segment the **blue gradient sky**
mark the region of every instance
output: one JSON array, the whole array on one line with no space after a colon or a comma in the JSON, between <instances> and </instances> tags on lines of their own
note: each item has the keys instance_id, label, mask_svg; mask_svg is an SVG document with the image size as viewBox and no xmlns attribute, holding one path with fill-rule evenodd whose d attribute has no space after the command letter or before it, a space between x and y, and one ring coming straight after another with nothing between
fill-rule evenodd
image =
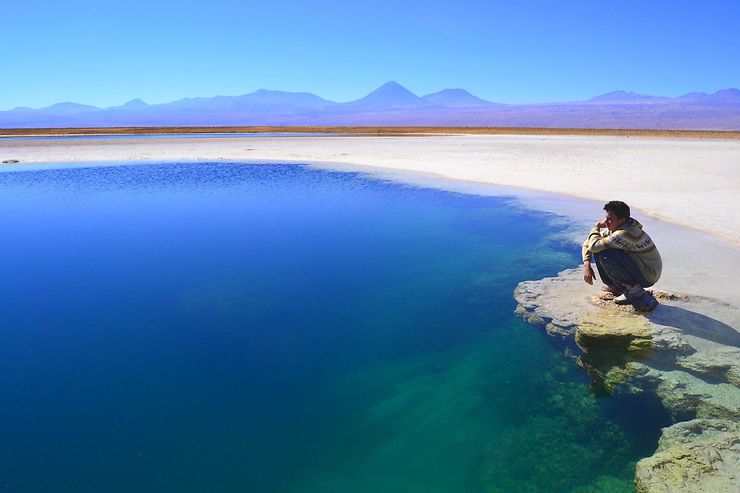
<instances>
[{"instance_id":1,"label":"blue gradient sky","mask_svg":"<svg viewBox=\"0 0 740 493\"><path fill-rule=\"evenodd\" d=\"M329 100L346 101L361 97L388 80L395 80L419 95L460 86L487 100L510 103L584 99L617 89L674 97L690 91L710 92L729 87L740 87L740 1L677 2L651 1L528 1L504 2L459 0L452 2L381 0L357 4L339 0L285 1L243 1L213 0L191 4L180 1L129 0L125 2L6 0L2 6L0 110L21 106L41 107L65 100L108 107L139 97L152 104L186 97L243 94L262 88L312 92Z\"/></svg>"}]
</instances>

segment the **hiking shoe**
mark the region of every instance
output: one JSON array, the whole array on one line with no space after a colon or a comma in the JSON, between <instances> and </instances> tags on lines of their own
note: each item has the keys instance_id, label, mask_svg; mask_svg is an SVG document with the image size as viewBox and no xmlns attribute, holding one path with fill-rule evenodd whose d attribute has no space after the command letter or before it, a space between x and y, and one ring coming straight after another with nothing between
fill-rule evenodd
<instances>
[{"instance_id":1,"label":"hiking shoe","mask_svg":"<svg viewBox=\"0 0 740 493\"><path fill-rule=\"evenodd\" d=\"M648 292L643 290L641 295L638 296L631 300L632 305L636 310L644 312L649 312L655 309L659 304L656 298L652 294Z\"/></svg>"},{"instance_id":2,"label":"hiking shoe","mask_svg":"<svg viewBox=\"0 0 740 493\"><path fill-rule=\"evenodd\" d=\"M614 301L617 305L621 305L634 304L634 300L639 299L642 295L646 293L640 285L636 284L619 296L614 299Z\"/></svg>"},{"instance_id":3,"label":"hiking shoe","mask_svg":"<svg viewBox=\"0 0 740 493\"><path fill-rule=\"evenodd\" d=\"M626 293L624 293L614 298L614 303L618 305L626 305L631 304L631 302L627 297Z\"/></svg>"}]
</instances>

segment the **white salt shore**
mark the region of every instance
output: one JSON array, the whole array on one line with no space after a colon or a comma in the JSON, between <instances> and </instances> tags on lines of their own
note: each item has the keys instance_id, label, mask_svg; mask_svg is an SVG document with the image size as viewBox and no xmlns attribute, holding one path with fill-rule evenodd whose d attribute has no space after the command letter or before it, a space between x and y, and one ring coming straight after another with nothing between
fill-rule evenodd
<instances>
[{"instance_id":1,"label":"white salt shore","mask_svg":"<svg viewBox=\"0 0 740 493\"><path fill-rule=\"evenodd\" d=\"M740 469L740 297L740 140L583 136L551 136L457 135L453 136L392 137L349 136L23 140L0 140L0 160L18 160L20 164L0 165L0 170L25 170L40 166L65 166L105 162L217 161L306 163L325 168L366 172L387 179L469 193L514 196L524 207L554 213L563 221L564 239L579 243L594 223L603 217L602 204L613 199L626 201L659 247L664 262L663 277L655 288L682 296L661 298L661 306L648 316L621 310L610 302L598 299L599 281L590 287L581 281L579 270L564 271L558 277L521 283L516 292L520 315L533 324L543 326L549 335L580 347L579 364L615 392L656 394L677 423L664 430L658 452L638 463L636 483L639 492L676 491L736 491ZM622 351L619 365L602 355Z\"/></svg>"},{"instance_id":2,"label":"white salt shore","mask_svg":"<svg viewBox=\"0 0 740 493\"><path fill-rule=\"evenodd\" d=\"M740 196L740 140L713 140L603 136L551 136L460 135L456 136L394 137L341 136L337 137L295 137L102 139L56 140L0 140L0 160L16 159L24 163L37 162L176 160L208 160L212 159L338 163L431 173L451 179L527 188L602 201L610 197L619 197L655 218L715 234L740 246L740 217L736 212Z\"/></svg>"}]
</instances>

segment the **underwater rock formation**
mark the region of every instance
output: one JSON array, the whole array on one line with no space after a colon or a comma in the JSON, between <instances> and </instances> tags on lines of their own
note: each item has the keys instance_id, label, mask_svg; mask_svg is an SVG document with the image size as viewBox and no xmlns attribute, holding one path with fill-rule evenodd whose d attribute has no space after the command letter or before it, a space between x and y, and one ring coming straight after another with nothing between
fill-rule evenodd
<instances>
[{"instance_id":1,"label":"underwater rock formation","mask_svg":"<svg viewBox=\"0 0 740 493\"><path fill-rule=\"evenodd\" d=\"M636 469L636 486L639 493L645 492L730 493L737 492L740 487L740 423L724 420L697 419L691 421L678 423L664 430L655 454L638 462Z\"/></svg>"},{"instance_id":2,"label":"underwater rock formation","mask_svg":"<svg viewBox=\"0 0 740 493\"><path fill-rule=\"evenodd\" d=\"M704 491L736 491L740 472L740 376L740 333L733 327L740 318L740 310L722 301L697 296L679 295L653 291L662 304L649 314L635 312L631 307L614 305L611 294L604 292L594 294L594 288L583 283L580 268L560 272L557 277L520 283L513 294L518 304L516 311L527 322L545 329L546 333L573 354L576 363L590 375L592 389L598 394L626 393L633 394L649 393L658 397L676 424L663 430L658 449L654 455L639 462L636 483L640 492Z\"/></svg>"}]
</instances>

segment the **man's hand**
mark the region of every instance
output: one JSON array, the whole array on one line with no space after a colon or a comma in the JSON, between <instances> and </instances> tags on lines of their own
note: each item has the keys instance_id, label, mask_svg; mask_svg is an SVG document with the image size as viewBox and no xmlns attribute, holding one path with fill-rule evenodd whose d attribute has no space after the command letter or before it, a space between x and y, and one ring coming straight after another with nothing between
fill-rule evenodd
<instances>
[{"instance_id":1,"label":"man's hand","mask_svg":"<svg viewBox=\"0 0 740 493\"><path fill-rule=\"evenodd\" d=\"M586 283L590 285L592 285L595 277L595 274L592 267L590 262L584 262L583 267L583 278Z\"/></svg>"},{"instance_id":2,"label":"man's hand","mask_svg":"<svg viewBox=\"0 0 740 493\"><path fill-rule=\"evenodd\" d=\"M596 223L595 227L599 229L602 229L606 227L606 223L602 221L600 221Z\"/></svg>"}]
</instances>

